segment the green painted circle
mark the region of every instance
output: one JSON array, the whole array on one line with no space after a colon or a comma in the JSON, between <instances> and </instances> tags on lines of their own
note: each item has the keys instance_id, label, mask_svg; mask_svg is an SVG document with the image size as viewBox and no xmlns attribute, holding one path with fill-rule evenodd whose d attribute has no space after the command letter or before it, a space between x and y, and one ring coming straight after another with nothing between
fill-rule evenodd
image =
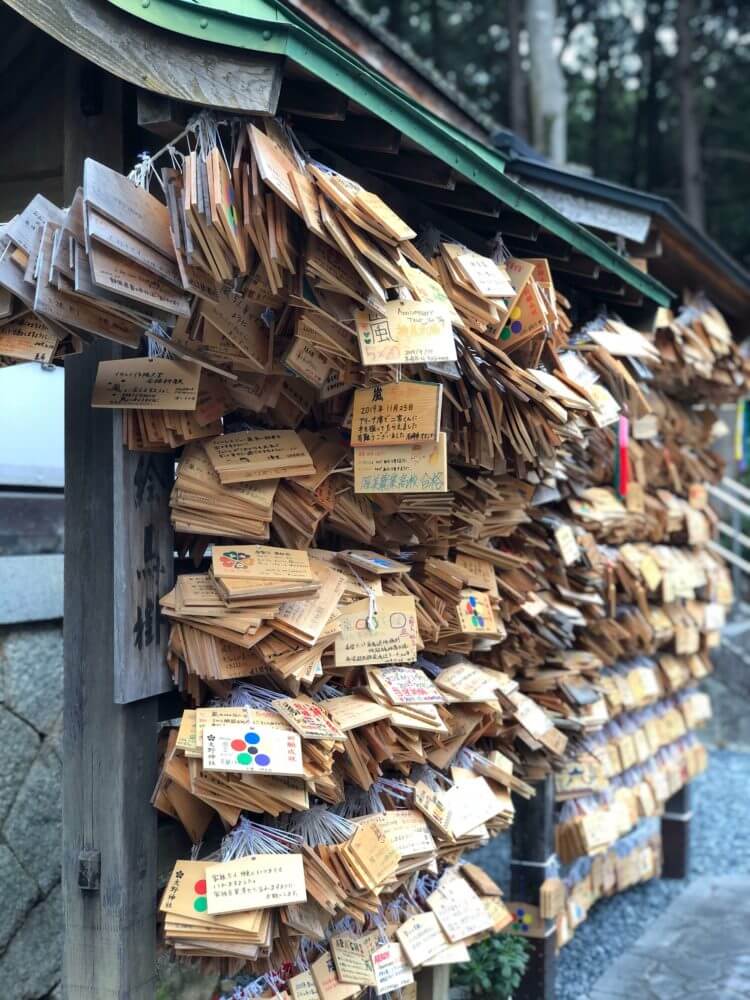
<instances>
[{"instance_id":1,"label":"green painted circle","mask_svg":"<svg viewBox=\"0 0 750 1000\"><path fill-rule=\"evenodd\" d=\"M205 912L207 909L207 899L204 895L199 897L194 900L194 909L198 912Z\"/></svg>"},{"instance_id":2,"label":"green painted circle","mask_svg":"<svg viewBox=\"0 0 750 1000\"><path fill-rule=\"evenodd\" d=\"M251 763L252 759L251 754L243 752L237 755L237 762L241 764L246 765Z\"/></svg>"}]
</instances>

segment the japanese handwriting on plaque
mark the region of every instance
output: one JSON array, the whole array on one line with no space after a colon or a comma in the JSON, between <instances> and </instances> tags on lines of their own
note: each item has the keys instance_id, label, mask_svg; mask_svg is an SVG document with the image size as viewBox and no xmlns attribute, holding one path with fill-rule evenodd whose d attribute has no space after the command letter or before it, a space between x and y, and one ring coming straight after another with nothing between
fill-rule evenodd
<instances>
[{"instance_id":1,"label":"japanese handwriting on plaque","mask_svg":"<svg viewBox=\"0 0 750 1000\"><path fill-rule=\"evenodd\" d=\"M53 334L43 320L32 314L27 314L0 327L0 355L20 360L50 363L56 351L59 337Z\"/></svg>"},{"instance_id":2,"label":"japanese handwriting on plaque","mask_svg":"<svg viewBox=\"0 0 750 1000\"><path fill-rule=\"evenodd\" d=\"M411 917L401 925L397 932L397 936L411 965L417 967L447 947L450 943L445 934L442 930L436 917L433 912L424 912Z\"/></svg>"},{"instance_id":3,"label":"japanese handwriting on plaque","mask_svg":"<svg viewBox=\"0 0 750 1000\"><path fill-rule=\"evenodd\" d=\"M400 944L391 942L372 952L371 959L376 982L376 992L378 996L403 987L414 981L413 971Z\"/></svg>"},{"instance_id":4,"label":"japanese handwriting on plaque","mask_svg":"<svg viewBox=\"0 0 750 1000\"><path fill-rule=\"evenodd\" d=\"M298 732L300 736L310 740L341 740L346 738L345 734L334 720L329 716L324 707L314 703L296 699L281 699L273 703L274 709Z\"/></svg>"},{"instance_id":5,"label":"japanese handwriting on plaque","mask_svg":"<svg viewBox=\"0 0 750 1000\"><path fill-rule=\"evenodd\" d=\"M399 382L383 385L376 385L355 391L352 416L351 445L355 447L369 447L380 445L414 444L436 441L438 436L442 398L442 385L414 382Z\"/></svg>"},{"instance_id":6,"label":"japanese handwriting on plaque","mask_svg":"<svg viewBox=\"0 0 750 1000\"><path fill-rule=\"evenodd\" d=\"M437 888L427 899L427 904L435 914L444 931L451 942L460 941L467 937L492 927L493 921L479 897L463 878L449 871L441 880Z\"/></svg>"},{"instance_id":7,"label":"japanese handwriting on plaque","mask_svg":"<svg viewBox=\"0 0 750 1000\"><path fill-rule=\"evenodd\" d=\"M206 866L207 910L208 914L217 914L282 906L287 904L306 901L307 895L305 884L303 858L298 854L257 854L227 862Z\"/></svg>"},{"instance_id":8,"label":"japanese handwriting on plaque","mask_svg":"<svg viewBox=\"0 0 750 1000\"><path fill-rule=\"evenodd\" d=\"M416 658L417 628L415 599L410 597L378 596L374 621L370 615L370 601L366 599L347 606L340 619L341 632L335 641L335 666L414 662ZM368 617L375 628L368 627Z\"/></svg>"},{"instance_id":9,"label":"japanese handwriting on plaque","mask_svg":"<svg viewBox=\"0 0 750 1000\"><path fill-rule=\"evenodd\" d=\"M385 304L385 315L363 311L358 312L355 317L363 365L396 364L414 364L444 361L455 361L457 357L449 310L443 303L432 301L406 301L396 300Z\"/></svg>"},{"instance_id":10,"label":"japanese handwriting on plaque","mask_svg":"<svg viewBox=\"0 0 750 1000\"><path fill-rule=\"evenodd\" d=\"M375 984L370 957L370 942L367 937L346 933L333 935L329 940L332 956L338 979L344 983L352 983L366 986Z\"/></svg>"},{"instance_id":11,"label":"japanese handwriting on plaque","mask_svg":"<svg viewBox=\"0 0 750 1000\"><path fill-rule=\"evenodd\" d=\"M212 558L213 574L218 577L239 577L250 580L275 581L307 581L314 582L315 578L312 571L308 555L305 551L258 545L236 546L214 546Z\"/></svg>"},{"instance_id":12,"label":"japanese handwriting on plaque","mask_svg":"<svg viewBox=\"0 0 750 1000\"><path fill-rule=\"evenodd\" d=\"M447 463L447 434L441 432L436 443L409 445L382 446L354 449L355 493L435 493L446 492L448 488Z\"/></svg>"},{"instance_id":13,"label":"japanese handwriting on plaque","mask_svg":"<svg viewBox=\"0 0 750 1000\"><path fill-rule=\"evenodd\" d=\"M93 407L183 410L194 410L196 406L200 376L200 366L191 362L177 361L160 358L135 358L99 362L92 400Z\"/></svg>"},{"instance_id":14,"label":"japanese handwriting on plaque","mask_svg":"<svg viewBox=\"0 0 750 1000\"><path fill-rule=\"evenodd\" d=\"M303 776L304 770L300 736L294 732L283 732L261 726L247 724L243 725L205 726L203 730L203 766L206 771L220 771L271 774L293 776Z\"/></svg>"},{"instance_id":15,"label":"japanese handwriting on plaque","mask_svg":"<svg viewBox=\"0 0 750 1000\"><path fill-rule=\"evenodd\" d=\"M442 703L446 700L430 678L419 669L410 667L387 667L374 672L377 683L384 689L390 701L395 705L402 705L426 703Z\"/></svg>"}]
</instances>

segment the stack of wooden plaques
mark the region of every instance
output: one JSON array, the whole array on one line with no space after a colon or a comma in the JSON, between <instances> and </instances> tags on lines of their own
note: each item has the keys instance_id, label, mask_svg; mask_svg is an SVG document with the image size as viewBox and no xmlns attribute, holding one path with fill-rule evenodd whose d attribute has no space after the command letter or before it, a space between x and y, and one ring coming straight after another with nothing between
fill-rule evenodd
<instances>
[{"instance_id":1,"label":"stack of wooden plaques","mask_svg":"<svg viewBox=\"0 0 750 1000\"><path fill-rule=\"evenodd\" d=\"M683 324L684 342L702 343L710 359L676 383L671 353L663 351L665 317L658 317L656 335L644 336L616 319L591 325L571 339L570 349L559 354L562 366L610 415L589 439L588 459L579 449L575 458L578 489L558 490L565 498L552 515L538 518L558 547L557 572L548 572L557 605L569 622L573 641L520 684L522 690L536 696L570 737L570 759L555 776L560 812L556 835L558 856L566 866L567 901L555 914L560 944L566 942L595 899L660 873L653 838L642 838L641 827L664 810L667 800L706 766L706 753L691 732L710 718L710 701L694 686L711 671L709 651L716 646L733 595L728 569L707 545L716 534L716 517L708 505L706 484L721 478L721 461L709 451L718 422L704 402L722 398L723 364L734 365L732 350ZM636 879L618 869L629 858L641 858L642 872ZM743 372L739 356L734 372Z\"/></svg>"},{"instance_id":2,"label":"stack of wooden plaques","mask_svg":"<svg viewBox=\"0 0 750 1000\"><path fill-rule=\"evenodd\" d=\"M177 863L162 903L165 939L176 951L218 969L268 975L295 1000L411 990L415 967L465 959L467 943L515 924L493 883L461 857L513 822L512 794L533 795L533 782L555 772L564 812L557 840L565 860L609 849L638 819L656 814L677 785L705 763L689 731L710 712L694 683L705 675L731 593L727 571L707 545L716 529L705 488L722 470L710 447L717 421L704 404L746 393L750 372L716 309L699 299L642 332L603 312L578 329L544 259L519 259L414 231L375 193L308 157L288 126L274 120L236 122L225 130L203 113L184 156L140 167L138 184L89 159L74 203L63 211L37 198L0 236L0 356L19 361L45 341L44 361L63 356L99 336L146 354L101 363L91 403L123 410L126 447L179 452L170 504L178 552L194 562L160 603L171 626L169 664L187 705L179 724L161 734L163 762L153 804L183 825L194 844L226 838L219 852ZM158 170L164 200L149 191L148 178Z\"/></svg>"},{"instance_id":3,"label":"stack of wooden plaques","mask_svg":"<svg viewBox=\"0 0 750 1000\"><path fill-rule=\"evenodd\" d=\"M563 878L548 879L542 886L540 906L528 908L535 918L548 918L556 921L556 941L559 949L571 940L576 930L586 919L592 906L601 899L629 889L633 886L660 876L662 863L662 844L659 820L654 818L642 821L636 829L617 840L615 844L593 856L582 857L568 867ZM514 911L516 932L529 934L528 930Z\"/></svg>"}]
</instances>

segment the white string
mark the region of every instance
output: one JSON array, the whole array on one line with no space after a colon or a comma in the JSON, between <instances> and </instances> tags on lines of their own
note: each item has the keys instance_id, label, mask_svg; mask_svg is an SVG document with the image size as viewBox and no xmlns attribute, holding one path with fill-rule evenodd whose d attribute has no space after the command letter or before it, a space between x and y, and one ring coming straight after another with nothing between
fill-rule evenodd
<instances>
[{"instance_id":1,"label":"white string","mask_svg":"<svg viewBox=\"0 0 750 1000\"><path fill-rule=\"evenodd\" d=\"M367 627L369 631L376 631L378 626L377 617L377 609L376 594L373 588L364 582L354 566L351 566L352 573L366 592L369 600L369 604L367 620Z\"/></svg>"},{"instance_id":2,"label":"white string","mask_svg":"<svg viewBox=\"0 0 750 1000\"><path fill-rule=\"evenodd\" d=\"M170 339L166 329L156 321L152 321L150 328L146 331L147 345L147 354L149 358L170 358L173 357L165 343Z\"/></svg>"}]
</instances>

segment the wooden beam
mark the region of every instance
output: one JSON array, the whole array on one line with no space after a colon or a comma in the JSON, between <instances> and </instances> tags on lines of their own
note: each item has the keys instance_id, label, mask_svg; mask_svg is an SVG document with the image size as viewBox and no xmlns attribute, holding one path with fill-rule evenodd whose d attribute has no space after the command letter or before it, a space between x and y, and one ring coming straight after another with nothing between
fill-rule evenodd
<instances>
[{"instance_id":1,"label":"wooden beam","mask_svg":"<svg viewBox=\"0 0 750 1000\"><path fill-rule=\"evenodd\" d=\"M454 190L456 185L456 176L451 167L434 157L410 151L403 151L397 156L374 153L369 153L366 158L353 154L353 158L358 164L375 173L422 185L450 190Z\"/></svg>"},{"instance_id":2,"label":"wooden beam","mask_svg":"<svg viewBox=\"0 0 750 1000\"><path fill-rule=\"evenodd\" d=\"M504 228L501 221L501 229L507 244L518 256L545 257L552 262L568 262L571 258L571 246L564 241L542 231L537 239L531 240L523 239L508 233Z\"/></svg>"},{"instance_id":3,"label":"wooden beam","mask_svg":"<svg viewBox=\"0 0 750 1000\"><path fill-rule=\"evenodd\" d=\"M431 203L440 205L466 213L480 215L492 218L500 217L501 204L496 198L474 185L458 183L453 191L430 190L419 194L423 199Z\"/></svg>"},{"instance_id":4,"label":"wooden beam","mask_svg":"<svg viewBox=\"0 0 750 1000\"><path fill-rule=\"evenodd\" d=\"M558 271L566 275L574 275L577 277L596 279L600 272L600 266L593 261L586 257L581 255L572 255L565 261L559 260L555 260L551 265L553 272Z\"/></svg>"},{"instance_id":5,"label":"wooden beam","mask_svg":"<svg viewBox=\"0 0 750 1000\"><path fill-rule=\"evenodd\" d=\"M605 271L600 271L597 277L591 279L581 278L578 283L583 288L588 288L594 291L600 292L609 296L621 297L625 295L629 286L617 276Z\"/></svg>"},{"instance_id":6,"label":"wooden beam","mask_svg":"<svg viewBox=\"0 0 750 1000\"><path fill-rule=\"evenodd\" d=\"M67 0L63 3L46 0L4 0L11 8L66 46L120 79L163 95L192 103L240 112L272 115L276 113L283 69L281 57L191 41L178 33L162 31L119 10L114 5L93 0Z\"/></svg>"},{"instance_id":7,"label":"wooden beam","mask_svg":"<svg viewBox=\"0 0 750 1000\"><path fill-rule=\"evenodd\" d=\"M282 84L278 111L302 117L344 122L347 116L348 97L328 85L312 80L304 80L285 78Z\"/></svg>"},{"instance_id":8,"label":"wooden beam","mask_svg":"<svg viewBox=\"0 0 750 1000\"><path fill-rule=\"evenodd\" d=\"M344 122L310 122L307 126L317 140L324 145L336 148L368 150L383 153L398 153L402 136L398 129L373 117L362 115L349 115Z\"/></svg>"},{"instance_id":9,"label":"wooden beam","mask_svg":"<svg viewBox=\"0 0 750 1000\"><path fill-rule=\"evenodd\" d=\"M64 943L63 990L67 1000L152 1000L155 990L156 814L149 802L156 776L157 698L126 705L115 705L118 618L125 611L120 602L132 583L123 586L122 554L129 544L139 556L144 534L135 532L139 516L148 517L151 507L146 503L123 519L129 505L115 492L128 482L128 466L113 410L91 409L91 394L98 362L119 355L120 348L100 339L80 355L66 359L65 415L66 515L63 758L63 845L62 868ZM84 116L81 101L82 60L70 52L65 54L64 187L67 201L81 180L83 157L92 155L116 168L123 169L122 85L107 73L102 76L101 114Z\"/></svg>"},{"instance_id":10,"label":"wooden beam","mask_svg":"<svg viewBox=\"0 0 750 1000\"><path fill-rule=\"evenodd\" d=\"M13 14L9 14L2 18L2 26L9 29L3 39L3 47L0 56L0 73L5 73L19 57L27 53L29 45L33 42L34 30L28 22L18 19ZM6 25L6 20L13 19L10 25Z\"/></svg>"},{"instance_id":11,"label":"wooden beam","mask_svg":"<svg viewBox=\"0 0 750 1000\"><path fill-rule=\"evenodd\" d=\"M531 241L536 241L542 230L540 225L524 216L511 210L501 209L501 224L502 230L505 235L512 236Z\"/></svg>"},{"instance_id":12,"label":"wooden beam","mask_svg":"<svg viewBox=\"0 0 750 1000\"><path fill-rule=\"evenodd\" d=\"M177 136L184 128L190 113L190 107L169 97L138 88L137 94L137 125L165 139L170 140Z\"/></svg>"}]
</instances>

